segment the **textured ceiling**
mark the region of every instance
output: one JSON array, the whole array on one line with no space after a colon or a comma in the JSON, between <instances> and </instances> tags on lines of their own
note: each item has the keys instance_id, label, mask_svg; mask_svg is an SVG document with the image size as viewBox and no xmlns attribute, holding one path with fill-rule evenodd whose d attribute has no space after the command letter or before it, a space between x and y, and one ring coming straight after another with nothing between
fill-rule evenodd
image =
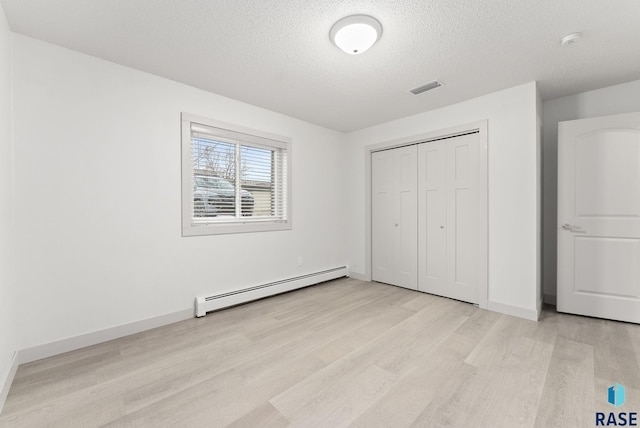
<instances>
[{"instance_id":1,"label":"textured ceiling","mask_svg":"<svg viewBox=\"0 0 640 428\"><path fill-rule=\"evenodd\" d=\"M640 79L640 0L369 0L0 0L13 31L32 37L338 130L350 131L436 108L534 80L538 80L544 100L615 84ZM328 32L337 19L356 13L371 14L383 24L383 37L367 53L353 57L340 51L329 41ZM438 78L446 85L415 97L408 90ZM583 32L583 40L569 47L560 47L560 37L575 31Z\"/></svg>"}]
</instances>

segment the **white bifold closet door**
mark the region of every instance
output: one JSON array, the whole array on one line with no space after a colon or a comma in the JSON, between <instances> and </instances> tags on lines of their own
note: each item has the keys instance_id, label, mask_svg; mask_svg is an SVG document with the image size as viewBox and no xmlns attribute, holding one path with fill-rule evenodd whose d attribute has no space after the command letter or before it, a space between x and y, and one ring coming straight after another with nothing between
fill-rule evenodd
<instances>
[{"instance_id":1,"label":"white bifold closet door","mask_svg":"<svg viewBox=\"0 0 640 428\"><path fill-rule=\"evenodd\" d=\"M417 215L417 149L416 145L372 153L372 267L372 280L417 290Z\"/></svg>"},{"instance_id":2,"label":"white bifold closet door","mask_svg":"<svg viewBox=\"0 0 640 428\"><path fill-rule=\"evenodd\" d=\"M479 133L465 135L421 144L418 144L418 290L473 303L478 303L478 264L479 232L478 227L479 193L478 158L479 154Z\"/></svg>"}]
</instances>

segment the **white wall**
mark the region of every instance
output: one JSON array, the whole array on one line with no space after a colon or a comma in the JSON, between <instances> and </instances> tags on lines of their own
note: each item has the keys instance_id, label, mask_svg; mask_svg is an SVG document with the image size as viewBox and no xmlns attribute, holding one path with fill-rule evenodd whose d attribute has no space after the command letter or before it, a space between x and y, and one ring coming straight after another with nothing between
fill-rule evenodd
<instances>
[{"instance_id":1,"label":"white wall","mask_svg":"<svg viewBox=\"0 0 640 428\"><path fill-rule=\"evenodd\" d=\"M2 6L0 4L0 412L4 402L4 396L8 390L11 374L12 362L18 347L15 325L14 252L13 213L13 187L12 122L12 56L11 39L12 35L7 24Z\"/></svg>"},{"instance_id":2,"label":"white wall","mask_svg":"<svg viewBox=\"0 0 640 428\"><path fill-rule=\"evenodd\" d=\"M343 186L345 182L344 135L282 115L15 34L15 184L16 200L18 300L23 308L19 317L21 349L191 308L196 293L226 291L346 264ZM293 230L287 231L181 238L180 155L180 116L181 111L293 138ZM298 255L305 259L302 268L297 266Z\"/></svg>"},{"instance_id":3,"label":"white wall","mask_svg":"<svg viewBox=\"0 0 640 428\"><path fill-rule=\"evenodd\" d=\"M631 82L546 101L544 102L543 173L543 274L544 294L550 296L556 296L557 252L557 170L558 122L563 121L634 112L640 112L640 79ZM549 300L554 302L555 298Z\"/></svg>"},{"instance_id":4,"label":"white wall","mask_svg":"<svg viewBox=\"0 0 640 428\"><path fill-rule=\"evenodd\" d=\"M365 182L365 146L398 139L483 120L488 120L489 210L489 307L523 316L533 317L537 309L537 283L539 279L537 243L538 200L537 196L539 177L537 170L536 151L537 128L536 123L537 108L536 104L537 90L535 82L523 85L446 107L354 132L348 135L348 157L350 169L348 180L348 204L345 210L348 216L349 250L349 260L352 271L365 276Z\"/></svg>"}]
</instances>

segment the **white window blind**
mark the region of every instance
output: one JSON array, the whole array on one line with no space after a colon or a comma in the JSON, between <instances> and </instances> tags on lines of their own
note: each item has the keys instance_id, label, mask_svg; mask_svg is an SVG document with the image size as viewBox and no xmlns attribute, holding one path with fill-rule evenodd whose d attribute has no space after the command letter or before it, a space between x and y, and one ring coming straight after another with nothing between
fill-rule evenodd
<instances>
[{"instance_id":1,"label":"white window blind","mask_svg":"<svg viewBox=\"0 0 640 428\"><path fill-rule=\"evenodd\" d=\"M288 158L289 142L263 136L256 131L252 132L229 125L215 126L208 120L191 119L183 114L183 234L185 230L185 215L188 216L188 230L206 226L225 225L230 227L210 228L206 233L226 233L290 228L290 220L288 192ZM188 175L190 198L185 198L185 181ZM185 156L189 158L190 166L186 168ZM188 137L188 150L185 150L185 137ZM285 225L286 227L267 227L273 225Z\"/></svg>"}]
</instances>

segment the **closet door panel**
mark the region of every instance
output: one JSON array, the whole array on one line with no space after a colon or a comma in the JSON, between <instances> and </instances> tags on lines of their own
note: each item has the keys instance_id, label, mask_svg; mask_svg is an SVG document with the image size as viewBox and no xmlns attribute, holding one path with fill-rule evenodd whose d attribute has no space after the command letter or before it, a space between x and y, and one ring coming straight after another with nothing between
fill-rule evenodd
<instances>
[{"instance_id":1,"label":"closet door panel","mask_svg":"<svg viewBox=\"0 0 640 428\"><path fill-rule=\"evenodd\" d=\"M448 140L447 147L447 296L474 303L478 302L477 274L478 232L476 217L478 206L478 192L477 188L478 178L478 134L472 134Z\"/></svg>"},{"instance_id":2,"label":"closet door panel","mask_svg":"<svg viewBox=\"0 0 640 428\"><path fill-rule=\"evenodd\" d=\"M391 150L395 156L395 164L394 179L396 203L393 208L395 215L394 230L394 261L395 271L393 284L408 288L417 290L417 165L417 146L410 146Z\"/></svg>"},{"instance_id":3,"label":"closet door panel","mask_svg":"<svg viewBox=\"0 0 640 428\"><path fill-rule=\"evenodd\" d=\"M393 280L393 230L391 226L393 219L393 188L392 184L393 164L393 157L388 151L372 153L372 244L372 280L391 284Z\"/></svg>"},{"instance_id":4,"label":"closet door panel","mask_svg":"<svg viewBox=\"0 0 640 428\"><path fill-rule=\"evenodd\" d=\"M372 280L417 290L417 148L412 146L372 153Z\"/></svg>"},{"instance_id":5,"label":"closet door panel","mask_svg":"<svg viewBox=\"0 0 640 428\"><path fill-rule=\"evenodd\" d=\"M443 141L418 145L418 172L419 252L419 290L440 295L446 293L446 235L446 151Z\"/></svg>"}]
</instances>

